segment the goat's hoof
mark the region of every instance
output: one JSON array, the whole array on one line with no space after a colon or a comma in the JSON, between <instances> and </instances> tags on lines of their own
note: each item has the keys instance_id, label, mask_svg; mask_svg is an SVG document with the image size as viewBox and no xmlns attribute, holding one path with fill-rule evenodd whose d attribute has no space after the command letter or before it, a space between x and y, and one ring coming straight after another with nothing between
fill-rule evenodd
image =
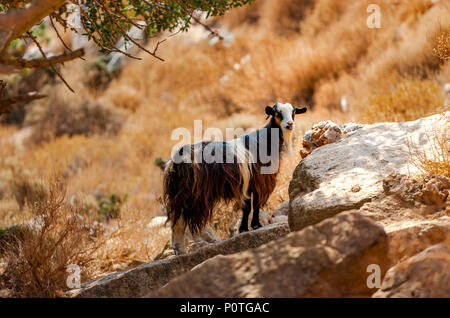
<instances>
[{"instance_id":1,"label":"goat's hoof","mask_svg":"<svg viewBox=\"0 0 450 318\"><path fill-rule=\"evenodd\" d=\"M241 233L248 232L248 228L244 228L246 227L242 228L239 228L239 233Z\"/></svg>"},{"instance_id":2,"label":"goat's hoof","mask_svg":"<svg viewBox=\"0 0 450 318\"><path fill-rule=\"evenodd\" d=\"M258 223L254 225L251 225L252 229L255 230L260 228L263 227L260 223Z\"/></svg>"},{"instance_id":3,"label":"goat's hoof","mask_svg":"<svg viewBox=\"0 0 450 318\"><path fill-rule=\"evenodd\" d=\"M179 255L184 254L186 253L184 247L182 247L180 243L177 243L172 246L171 247L171 248L173 251L175 255Z\"/></svg>"}]
</instances>

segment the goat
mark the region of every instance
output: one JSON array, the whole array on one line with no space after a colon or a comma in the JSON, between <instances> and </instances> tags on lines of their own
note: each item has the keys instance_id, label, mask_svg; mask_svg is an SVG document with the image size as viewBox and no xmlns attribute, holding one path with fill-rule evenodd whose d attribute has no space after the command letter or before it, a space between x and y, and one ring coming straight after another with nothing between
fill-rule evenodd
<instances>
[{"instance_id":1,"label":"goat","mask_svg":"<svg viewBox=\"0 0 450 318\"><path fill-rule=\"evenodd\" d=\"M167 163L164 171L163 192L163 199L168 218L171 223L172 229L171 248L180 253L184 252L184 233L187 226L192 233L199 233L211 219L215 206L222 201L226 203L234 201L239 203L243 211L242 221L239 229L240 233L248 231L248 221L253 203L253 217L251 223L252 229L260 228L259 211L267 202L276 185L276 179L279 169L279 161L281 152L287 147L291 152L291 134L294 128L294 120L295 114L305 113L307 108L296 108L288 103L277 103L273 106L264 108L268 118L272 117L265 127L239 138L224 142L213 141L183 146L177 151ZM202 162L196 157L200 152L208 152L215 159L211 162Z\"/></svg>"}]
</instances>

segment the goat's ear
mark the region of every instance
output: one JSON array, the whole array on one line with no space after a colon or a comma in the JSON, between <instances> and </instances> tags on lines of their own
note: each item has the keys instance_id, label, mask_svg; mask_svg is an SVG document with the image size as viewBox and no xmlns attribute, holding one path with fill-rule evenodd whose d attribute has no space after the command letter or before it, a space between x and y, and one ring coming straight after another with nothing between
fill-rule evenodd
<instances>
[{"instance_id":1,"label":"goat's ear","mask_svg":"<svg viewBox=\"0 0 450 318\"><path fill-rule=\"evenodd\" d=\"M301 114L306 112L307 110L307 108L305 107L301 108L295 108L295 113L297 114Z\"/></svg>"},{"instance_id":2,"label":"goat's ear","mask_svg":"<svg viewBox=\"0 0 450 318\"><path fill-rule=\"evenodd\" d=\"M273 116L275 113L274 109L272 109L274 108L270 106L266 106L265 111L265 113L269 116Z\"/></svg>"}]
</instances>

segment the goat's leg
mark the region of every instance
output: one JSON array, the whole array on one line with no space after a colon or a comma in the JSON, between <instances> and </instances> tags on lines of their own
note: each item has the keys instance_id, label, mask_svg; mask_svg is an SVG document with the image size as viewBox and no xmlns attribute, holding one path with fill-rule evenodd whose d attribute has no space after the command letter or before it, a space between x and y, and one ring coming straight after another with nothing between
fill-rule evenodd
<instances>
[{"instance_id":1,"label":"goat's leg","mask_svg":"<svg viewBox=\"0 0 450 318\"><path fill-rule=\"evenodd\" d=\"M175 251L176 254L180 254L185 253L184 239L186 227L186 223L182 217L180 217L174 226L172 222L172 226L171 248Z\"/></svg>"},{"instance_id":2,"label":"goat's leg","mask_svg":"<svg viewBox=\"0 0 450 318\"><path fill-rule=\"evenodd\" d=\"M262 227L259 220L259 200L257 192L253 193L253 215L251 223L251 226L254 230Z\"/></svg>"},{"instance_id":3,"label":"goat's leg","mask_svg":"<svg viewBox=\"0 0 450 318\"><path fill-rule=\"evenodd\" d=\"M239 229L239 233L245 232L248 231L248 221L251 210L251 200L246 200L244 201L243 214L241 224Z\"/></svg>"}]
</instances>

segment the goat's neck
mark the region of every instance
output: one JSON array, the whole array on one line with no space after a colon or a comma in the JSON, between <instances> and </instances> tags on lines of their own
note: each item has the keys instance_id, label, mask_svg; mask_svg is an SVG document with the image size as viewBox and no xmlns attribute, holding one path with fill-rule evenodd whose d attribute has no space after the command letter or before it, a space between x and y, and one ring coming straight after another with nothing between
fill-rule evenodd
<instances>
[{"instance_id":1,"label":"goat's neck","mask_svg":"<svg viewBox=\"0 0 450 318\"><path fill-rule=\"evenodd\" d=\"M267 139L268 145L267 143L268 148L266 149L271 149L270 144L272 137L272 129L277 129L278 131L278 150L281 155L282 149L283 151L283 146L285 143L283 136L283 132L281 128L276 122L274 118L272 117L270 121L263 129L267 129Z\"/></svg>"}]
</instances>

